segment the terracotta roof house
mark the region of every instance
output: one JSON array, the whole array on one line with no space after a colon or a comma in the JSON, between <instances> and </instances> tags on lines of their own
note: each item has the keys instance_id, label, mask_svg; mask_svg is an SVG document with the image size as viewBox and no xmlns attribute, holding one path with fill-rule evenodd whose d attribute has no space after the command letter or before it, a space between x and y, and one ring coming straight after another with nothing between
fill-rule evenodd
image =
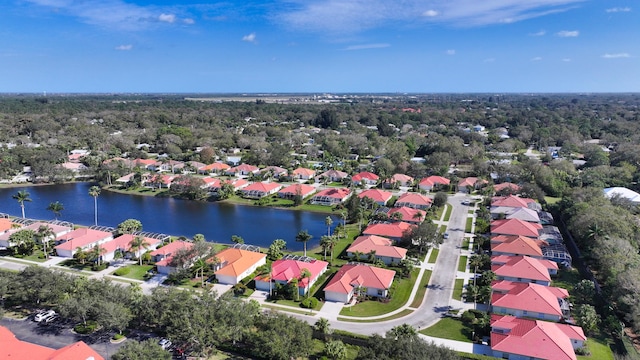
<instances>
[{"instance_id":1,"label":"terracotta roof house","mask_svg":"<svg viewBox=\"0 0 640 360\"><path fill-rule=\"evenodd\" d=\"M344 179L348 177L348 173L340 171L332 169L331 169L319 175L319 178L328 180L330 182L340 182Z\"/></svg>"},{"instance_id":2,"label":"terracotta roof house","mask_svg":"<svg viewBox=\"0 0 640 360\"><path fill-rule=\"evenodd\" d=\"M287 285L292 279L298 279L298 290L300 295L305 295L311 288L322 274L327 270L328 264L327 262L319 260L304 261L291 259L281 259L272 263L272 271L270 277L256 277L255 281L256 289L264 291L270 291L270 281L283 285ZM310 277L301 278L301 273L303 269L307 269L310 273Z\"/></svg>"},{"instance_id":3,"label":"terracotta roof house","mask_svg":"<svg viewBox=\"0 0 640 360\"><path fill-rule=\"evenodd\" d=\"M370 253L374 252L376 259L380 260L387 265L400 263L400 261L406 258L407 250L403 248L394 246L392 240L380 236L372 235L358 236L347 250L347 257L353 257L357 251L362 254L359 259L367 259Z\"/></svg>"},{"instance_id":4,"label":"terracotta roof house","mask_svg":"<svg viewBox=\"0 0 640 360\"><path fill-rule=\"evenodd\" d=\"M392 188L397 185L404 187L408 187L413 185L414 178L410 176L403 174L397 174L399 173L395 174L390 178L385 180L384 184L382 185L386 188Z\"/></svg>"},{"instance_id":5,"label":"terracotta roof house","mask_svg":"<svg viewBox=\"0 0 640 360\"><path fill-rule=\"evenodd\" d=\"M13 222L8 218L0 218L0 232L4 232L13 228Z\"/></svg>"},{"instance_id":6,"label":"terracotta roof house","mask_svg":"<svg viewBox=\"0 0 640 360\"><path fill-rule=\"evenodd\" d=\"M44 360L105 360L102 356L82 341L79 341L56 350L51 348L46 347L19 340L16 337L8 328L0 325L0 359L15 359Z\"/></svg>"},{"instance_id":7,"label":"terracotta roof house","mask_svg":"<svg viewBox=\"0 0 640 360\"><path fill-rule=\"evenodd\" d=\"M348 264L343 266L332 278L324 289L325 300L330 301L346 303L350 302L353 296L359 289L366 290L366 295L374 297L387 297L389 288L390 288L395 275L395 271L362 264Z\"/></svg>"},{"instance_id":8,"label":"terracotta roof house","mask_svg":"<svg viewBox=\"0 0 640 360\"><path fill-rule=\"evenodd\" d=\"M110 232L101 231L87 228L79 228L58 237L55 242L60 244L54 247L58 256L72 258L78 248L82 249L83 251L91 248L97 245L101 245L109 241L113 240L113 234Z\"/></svg>"},{"instance_id":9,"label":"terracotta roof house","mask_svg":"<svg viewBox=\"0 0 640 360\"><path fill-rule=\"evenodd\" d=\"M169 159L171 160L169 160L165 162L161 162L159 166L158 167L157 171L165 171L174 173L178 170L182 170L185 166L185 163L181 161L173 160Z\"/></svg>"},{"instance_id":10,"label":"terracotta roof house","mask_svg":"<svg viewBox=\"0 0 640 360\"><path fill-rule=\"evenodd\" d=\"M172 175L168 175L156 174L149 177L145 180L143 180L143 185L147 187L156 188L163 188L170 189L172 183L177 176Z\"/></svg>"},{"instance_id":11,"label":"terracotta roof house","mask_svg":"<svg viewBox=\"0 0 640 360\"><path fill-rule=\"evenodd\" d=\"M567 290L561 288L529 283L522 283L506 281L500 281L492 284L491 307L491 311L496 314L533 318L541 320L554 321L559 321L570 316L570 306L566 299L570 296Z\"/></svg>"},{"instance_id":12,"label":"terracotta roof house","mask_svg":"<svg viewBox=\"0 0 640 360\"><path fill-rule=\"evenodd\" d=\"M392 198L393 194L387 191L376 189L369 189L361 192L358 196L361 199L368 197L376 203L381 206L385 206L388 201Z\"/></svg>"},{"instance_id":13,"label":"terracotta roof house","mask_svg":"<svg viewBox=\"0 0 640 360\"><path fill-rule=\"evenodd\" d=\"M152 251L156 250L159 245L163 244L161 240L148 237L144 237L145 242L148 244L146 247L141 247L137 249L133 249L130 244L137 235L127 234L123 234L113 240L102 245L103 248L109 252L114 253L117 249L123 252L132 253L136 258L148 251ZM105 254L105 261L113 260L113 256L107 260Z\"/></svg>"},{"instance_id":14,"label":"terracotta roof house","mask_svg":"<svg viewBox=\"0 0 640 360\"><path fill-rule=\"evenodd\" d=\"M409 229L413 226L408 223L404 222L397 222L393 223L379 223L370 225L363 231L363 235L375 235L382 236L388 238L392 240L399 241L402 237L403 233Z\"/></svg>"},{"instance_id":15,"label":"terracotta roof house","mask_svg":"<svg viewBox=\"0 0 640 360\"><path fill-rule=\"evenodd\" d=\"M536 201L532 199L528 198L523 198L518 196L512 195L497 197L493 197L491 203L491 207L506 207L531 208L535 207Z\"/></svg>"},{"instance_id":16,"label":"terracotta roof house","mask_svg":"<svg viewBox=\"0 0 640 360\"><path fill-rule=\"evenodd\" d=\"M266 264L266 254L235 248L228 248L216 254L218 264L215 269L215 276L219 283L233 285L237 284L244 278L251 274L260 266Z\"/></svg>"},{"instance_id":17,"label":"terracotta roof house","mask_svg":"<svg viewBox=\"0 0 640 360\"><path fill-rule=\"evenodd\" d=\"M586 338L581 327L536 320L521 319L511 316L491 315L491 347L494 357L505 359L539 359L562 360L577 360L575 350L584 346Z\"/></svg>"},{"instance_id":18,"label":"terracotta roof house","mask_svg":"<svg viewBox=\"0 0 640 360\"><path fill-rule=\"evenodd\" d=\"M68 233L72 231L73 227L66 226L48 223L46 222L36 222L31 224L27 226L17 228L13 228L14 224L8 219L1 218L0 221L0 225L4 231L0 229L0 247L9 248L18 244L10 243L9 240L10 236L14 233L21 230L31 230L37 233L41 226L45 226L52 230L53 234L52 238L49 240L54 240L58 237Z\"/></svg>"},{"instance_id":19,"label":"terracotta roof house","mask_svg":"<svg viewBox=\"0 0 640 360\"><path fill-rule=\"evenodd\" d=\"M88 169L88 167L82 163L66 162L59 165L59 166L64 169L69 170L75 173L80 173L80 172Z\"/></svg>"},{"instance_id":20,"label":"terracotta roof house","mask_svg":"<svg viewBox=\"0 0 640 360\"><path fill-rule=\"evenodd\" d=\"M263 169L259 171L263 174L266 174L268 171L272 176L272 177L277 179L282 177L286 177L288 174L288 170L284 168L276 166L268 166Z\"/></svg>"},{"instance_id":21,"label":"terracotta roof house","mask_svg":"<svg viewBox=\"0 0 640 360\"><path fill-rule=\"evenodd\" d=\"M201 162L195 161L188 161L187 164L190 167L196 170L196 172L201 168L207 165Z\"/></svg>"},{"instance_id":22,"label":"terracotta roof house","mask_svg":"<svg viewBox=\"0 0 640 360\"><path fill-rule=\"evenodd\" d=\"M282 198L291 199L296 198L294 197L300 194L301 198L306 198L316 192L316 188L310 185L302 184L292 184L278 191L278 197Z\"/></svg>"},{"instance_id":23,"label":"terracotta roof house","mask_svg":"<svg viewBox=\"0 0 640 360\"><path fill-rule=\"evenodd\" d=\"M133 164L135 167L139 167L147 170L154 171L157 169L160 164L161 163L154 159L135 159L134 161L133 159Z\"/></svg>"},{"instance_id":24,"label":"terracotta roof house","mask_svg":"<svg viewBox=\"0 0 640 360\"><path fill-rule=\"evenodd\" d=\"M259 172L259 168L255 166L247 164L241 164L237 166L230 168L225 171L225 174L229 175L242 176L247 176L251 174L256 174Z\"/></svg>"},{"instance_id":25,"label":"terracotta roof house","mask_svg":"<svg viewBox=\"0 0 640 360\"><path fill-rule=\"evenodd\" d=\"M495 256L491 258L491 270L495 273L498 280L505 280L517 282L527 282L549 286L551 282L551 274L557 274L558 266L554 261L536 259L526 256L508 256L502 255L500 256Z\"/></svg>"},{"instance_id":26,"label":"terracotta roof house","mask_svg":"<svg viewBox=\"0 0 640 360\"><path fill-rule=\"evenodd\" d=\"M474 177L466 177L468 178L461 179L457 185L458 192L468 193L474 190L477 190L487 185L488 181Z\"/></svg>"},{"instance_id":27,"label":"terracotta roof house","mask_svg":"<svg viewBox=\"0 0 640 360\"><path fill-rule=\"evenodd\" d=\"M370 172L361 172L352 176L351 181L354 184L359 184L363 182L364 182L365 185L376 185L379 179L379 176Z\"/></svg>"},{"instance_id":28,"label":"terracotta roof house","mask_svg":"<svg viewBox=\"0 0 640 360\"><path fill-rule=\"evenodd\" d=\"M351 190L347 188L327 188L329 189L322 190L317 193L311 198L310 203L313 204L320 205L331 206L345 202L351 195Z\"/></svg>"},{"instance_id":29,"label":"terracotta roof house","mask_svg":"<svg viewBox=\"0 0 640 360\"><path fill-rule=\"evenodd\" d=\"M432 206L432 199L424 195L418 193L412 192L408 192L401 195L397 200L394 206L399 207L407 207L417 209L426 209Z\"/></svg>"},{"instance_id":30,"label":"terracotta roof house","mask_svg":"<svg viewBox=\"0 0 640 360\"><path fill-rule=\"evenodd\" d=\"M390 209L387 213L388 217L392 221L394 221L398 215L400 221L406 222L414 224L419 224L426 219L426 211L414 208L404 206L402 207L395 207Z\"/></svg>"},{"instance_id":31,"label":"terracotta roof house","mask_svg":"<svg viewBox=\"0 0 640 360\"><path fill-rule=\"evenodd\" d=\"M223 173L230 169L231 167L227 164L219 162L214 162L214 163L206 165L200 168L198 168L198 173L205 174L219 173Z\"/></svg>"},{"instance_id":32,"label":"terracotta roof house","mask_svg":"<svg viewBox=\"0 0 640 360\"><path fill-rule=\"evenodd\" d=\"M250 185L250 184L247 180L243 179L230 179L225 181L225 182L229 183L233 186L236 191L244 188Z\"/></svg>"},{"instance_id":33,"label":"terracotta roof house","mask_svg":"<svg viewBox=\"0 0 640 360\"><path fill-rule=\"evenodd\" d=\"M136 173L130 173L128 174L123 176L115 180L115 182L119 183L123 183L125 184L130 182L134 178L135 174Z\"/></svg>"},{"instance_id":34,"label":"terracotta roof house","mask_svg":"<svg viewBox=\"0 0 640 360\"><path fill-rule=\"evenodd\" d=\"M178 251L183 249L188 250L193 247L193 243L184 241L175 241L168 244L151 252L150 254L156 263L158 273L163 274L169 274L178 270L174 267L170 266L170 264L174 254Z\"/></svg>"},{"instance_id":35,"label":"terracotta roof house","mask_svg":"<svg viewBox=\"0 0 640 360\"><path fill-rule=\"evenodd\" d=\"M243 195L243 197L257 199L262 198L269 195L274 194L283 186L278 183L256 182L250 185L249 185L241 190Z\"/></svg>"},{"instance_id":36,"label":"terracotta roof house","mask_svg":"<svg viewBox=\"0 0 640 360\"><path fill-rule=\"evenodd\" d=\"M527 208L501 207L492 207L490 211L491 215L493 219L497 219L501 218L508 219L518 219L529 222L536 223L541 223L540 218L537 211Z\"/></svg>"},{"instance_id":37,"label":"terracotta roof house","mask_svg":"<svg viewBox=\"0 0 640 360\"><path fill-rule=\"evenodd\" d=\"M448 185L450 184L450 180L444 177L440 176L430 176L426 178L424 178L420 181L418 185L419 189L429 192L441 185Z\"/></svg>"},{"instance_id":38,"label":"terracotta roof house","mask_svg":"<svg viewBox=\"0 0 640 360\"><path fill-rule=\"evenodd\" d=\"M506 192L515 193L521 190L520 186L509 182L505 182L503 183L497 184L493 186L494 190L495 193Z\"/></svg>"},{"instance_id":39,"label":"terracotta roof house","mask_svg":"<svg viewBox=\"0 0 640 360\"><path fill-rule=\"evenodd\" d=\"M509 256L527 256L538 259L544 259L541 245L546 244L542 241L522 236L508 236L509 239L501 242L491 240L491 251L494 256L504 255Z\"/></svg>"},{"instance_id":40,"label":"terracotta roof house","mask_svg":"<svg viewBox=\"0 0 640 360\"><path fill-rule=\"evenodd\" d=\"M496 220L491 222L491 226L490 233L492 237L498 235L517 235L524 236L532 238L538 238L542 229L542 225L525 221L518 219L509 219L507 220Z\"/></svg>"},{"instance_id":41,"label":"terracotta roof house","mask_svg":"<svg viewBox=\"0 0 640 360\"><path fill-rule=\"evenodd\" d=\"M295 179L304 180L308 180L314 177L317 171L309 169L300 167L293 170L292 174Z\"/></svg>"}]
</instances>

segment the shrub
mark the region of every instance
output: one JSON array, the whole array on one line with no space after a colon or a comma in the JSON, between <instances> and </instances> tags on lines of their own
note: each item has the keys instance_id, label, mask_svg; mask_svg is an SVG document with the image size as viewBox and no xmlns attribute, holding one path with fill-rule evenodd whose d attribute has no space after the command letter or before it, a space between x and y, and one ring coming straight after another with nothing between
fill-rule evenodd
<instances>
[{"instance_id":1,"label":"shrub","mask_svg":"<svg viewBox=\"0 0 640 360\"><path fill-rule=\"evenodd\" d=\"M118 276L122 276L127 275L130 271L131 270L127 267L122 267L118 269L114 272L114 275Z\"/></svg>"},{"instance_id":2,"label":"shrub","mask_svg":"<svg viewBox=\"0 0 640 360\"><path fill-rule=\"evenodd\" d=\"M106 269L109 265L109 263L104 262L99 265L95 264L92 265L91 269L94 271L101 271Z\"/></svg>"},{"instance_id":3,"label":"shrub","mask_svg":"<svg viewBox=\"0 0 640 360\"><path fill-rule=\"evenodd\" d=\"M305 299L301 302L301 306L304 308L306 308L310 309L315 308L318 304L318 299L317 299L314 297L310 297Z\"/></svg>"},{"instance_id":4,"label":"shrub","mask_svg":"<svg viewBox=\"0 0 640 360\"><path fill-rule=\"evenodd\" d=\"M247 286L242 283L239 283L233 286L233 291L236 296L241 296L245 294L247 290Z\"/></svg>"},{"instance_id":5,"label":"shrub","mask_svg":"<svg viewBox=\"0 0 640 360\"><path fill-rule=\"evenodd\" d=\"M95 321L87 321L87 323L86 324L82 323L79 324L74 327L74 331L79 334L88 334L93 333L96 329L98 325Z\"/></svg>"}]
</instances>

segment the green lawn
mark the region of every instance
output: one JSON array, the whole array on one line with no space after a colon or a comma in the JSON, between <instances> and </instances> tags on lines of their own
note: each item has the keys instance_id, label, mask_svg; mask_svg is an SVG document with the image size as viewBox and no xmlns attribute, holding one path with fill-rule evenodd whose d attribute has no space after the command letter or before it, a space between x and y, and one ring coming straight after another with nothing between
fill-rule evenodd
<instances>
[{"instance_id":1,"label":"green lawn","mask_svg":"<svg viewBox=\"0 0 640 360\"><path fill-rule=\"evenodd\" d=\"M442 207L437 208L435 212L434 211L434 216L436 220L440 220L444 211L446 208L446 206L442 206Z\"/></svg>"},{"instance_id":2,"label":"green lawn","mask_svg":"<svg viewBox=\"0 0 640 360\"><path fill-rule=\"evenodd\" d=\"M466 221L465 232L470 233L471 233L473 221L473 217L468 217Z\"/></svg>"},{"instance_id":3,"label":"green lawn","mask_svg":"<svg viewBox=\"0 0 640 360\"><path fill-rule=\"evenodd\" d=\"M577 356L577 360L613 360L614 356L612 351L609 345L608 341L598 338L589 338L586 343L587 348L591 354L590 356Z\"/></svg>"},{"instance_id":4,"label":"green lawn","mask_svg":"<svg viewBox=\"0 0 640 360\"><path fill-rule=\"evenodd\" d=\"M445 207L446 211L444 217L444 221L449 221L452 211L452 206L448 204L446 204Z\"/></svg>"},{"instance_id":5,"label":"green lawn","mask_svg":"<svg viewBox=\"0 0 640 360\"><path fill-rule=\"evenodd\" d=\"M392 296L389 302L385 303L375 300L364 301L353 306L343 308L339 315L348 316L363 317L383 315L399 308L407 302L419 270L415 269L411 274L410 278L395 279L390 291Z\"/></svg>"},{"instance_id":6,"label":"green lawn","mask_svg":"<svg viewBox=\"0 0 640 360\"><path fill-rule=\"evenodd\" d=\"M422 334L429 336L440 338L453 340L467 342L472 342L470 338L469 330L462 323L459 319L449 318L443 318L435 324L428 328L418 331Z\"/></svg>"},{"instance_id":7,"label":"green lawn","mask_svg":"<svg viewBox=\"0 0 640 360\"><path fill-rule=\"evenodd\" d=\"M396 314L391 316L373 320L356 320L348 318L340 317L337 318L337 320L342 321L348 322L363 323L374 323L392 320L404 317L414 312L414 310L405 309L400 312Z\"/></svg>"},{"instance_id":8,"label":"green lawn","mask_svg":"<svg viewBox=\"0 0 640 360\"><path fill-rule=\"evenodd\" d=\"M123 268L129 268L129 273L125 275L119 277L138 280L144 281L145 280L145 274L147 274L147 272L153 268L153 265L129 265Z\"/></svg>"},{"instance_id":9,"label":"green lawn","mask_svg":"<svg viewBox=\"0 0 640 360\"><path fill-rule=\"evenodd\" d=\"M433 272L429 270L425 270L415 297L413 301L410 306L414 308L416 308L420 306L422 302L426 292L428 284L432 273Z\"/></svg>"},{"instance_id":10,"label":"green lawn","mask_svg":"<svg viewBox=\"0 0 640 360\"><path fill-rule=\"evenodd\" d=\"M462 249L467 250L469 247L470 242L470 238L466 237L463 239L462 248Z\"/></svg>"},{"instance_id":11,"label":"green lawn","mask_svg":"<svg viewBox=\"0 0 640 360\"><path fill-rule=\"evenodd\" d=\"M559 197L555 197L545 196L545 198L544 198L547 204L551 205L556 203L562 199Z\"/></svg>"},{"instance_id":12,"label":"green lawn","mask_svg":"<svg viewBox=\"0 0 640 360\"><path fill-rule=\"evenodd\" d=\"M466 268L467 260L467 256L462 256L459 258L458 271L461 272L465 272Z\"/></svg>"},{"instance_id":13,"label":"green lawn","mask_svg":"<svg viewBox=\"0 0 640 360\"><path fill-rule=\"evenodd\" d=\"M288 300L268 300L267 303L282 305L290 306L291 307L303 309L300 302L305 298L301 296L300 301ZM312 309L313 310L317 311L321 309L323 305L323 303L319 301L318 302L317 306Z\"/></svg>"},{"instance_id":14,"label":"green lawn","mask_svg":"<svg viewBox=\"0 0 640 360\"><path fill-rule=\"evenodd\" d=\"M432 263L432 264L436 262L439 253L439 249L433 248L429 257L428 263Z\"/></svg>"},{"instance_id":15,"label":"green lawn","mask_svg":"<svg viewBox=\"0 0 640 360\"><path fill-rule=\"evenodd\" d=\"M44 258L44 252L41 250L35 250L32 255L26 256L13 255L14 258L21 259L41 263L46 261L48 260Z\"/></svg>"},{"instance_id":16,"label":"green lawn","mask_svg":"<svg viewBox=\"0 0 640 360\"><path fill-rule=\"evenodd\" d=\"M461 300L462 298L463 289L464 279L456 279L455 282L453 291L452 298L456 300Z\"/></svg>"},{"instance_id":17,"label":"green lawn","mask_svg":"<svg viewBox=\"0 0 640 360\"><path fill-rule=\"evenodd\" d=\"M272 309L278 311L283 311L297 314L308 315L312 312L308 309L301 309L299 310L291 308L286 308L270 305L264 303L260 306L262 307Z\"/></svg>"}]
</instances>

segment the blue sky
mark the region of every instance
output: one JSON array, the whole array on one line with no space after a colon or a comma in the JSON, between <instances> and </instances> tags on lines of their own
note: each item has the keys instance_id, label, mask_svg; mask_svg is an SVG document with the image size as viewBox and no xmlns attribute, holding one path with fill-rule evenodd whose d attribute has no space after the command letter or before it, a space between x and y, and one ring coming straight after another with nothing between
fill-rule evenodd
<instances>
[{"instance_id":1,"label":"blue sky","mask_svg":"<svg viewBox=\"0 0 640 360\"><path fill-rule=\"evenodd\" d=\"M89 0L4 0L0 5L0 92L270 92L640 92L640 2L629 0L294 0L203 2L197 1Z\"/></svg>"}]
</instances>

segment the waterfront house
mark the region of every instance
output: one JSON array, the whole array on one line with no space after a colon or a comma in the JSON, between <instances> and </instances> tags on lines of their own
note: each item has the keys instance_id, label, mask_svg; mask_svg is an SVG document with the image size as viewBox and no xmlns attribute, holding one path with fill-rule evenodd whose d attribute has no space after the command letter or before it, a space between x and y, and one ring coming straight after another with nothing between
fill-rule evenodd
<instances>
[{"instance_id":1,"label":"waterfront house","mask_svg":"<svg viewBox=\"0 0 640 360\"><path fill-rule=\"evenodd\" d=\"M113 259L117 251L124 255L129 253L136 257L139 257L148 251L154 251L162 244L161 240L148 237L144 237L144 241L147 245L143 248L142 246L137 249L132 248L130 244L137 235L128 234L124 234L100 246L107 252L103 255L103 261L109 261Z\"/></svg>"},{"instance_id":2,"label":"waterfront house","mask_svg":"<svg viewBox=\"0 0 640 360\"><path fill-rule=\"evenodd\" d=\"M357 260L363 260L368 259L370 254L387 265L395 264L399 264L401 260L406 259L407 249L404 248L393 246L393 240L379 236L371 235L358 236L347 250L347 255L350 259L357 253L361 254Z\"/></svg>"},{"instance_id":3,"label":"waterfront house","mask_svg":"<svg viewBox=\"0 0 640 360\"><path fill-rule=\"evenodd\" d=\"M385 206L389 200L393 197L392 193L387 191L376 189L369 189L361 192L358 196L360 199L364 199L366 197L370 199L377 204L381 206Z\"/></svg>"},{"instance_id":4,"label":"waterfront house","mask_svg":"<svg viewBox=\"0 0 640 360\"><path fill-rule=\"evenodd\" d=\"M288 199L293 199L299 195L303 199L311 195L316 192L316 188L310 185L302 184L292 184L278 191L278 197Z\"/></svg>"},{"instance_id":5,"label":"waterfront house","mask_svg":"<svg viewBox=\"0 0 640 360\"><path fill-rule=\"evenodd\" d=\"M258 199L274 194L283 186L281 184L275 183L260 182L256 182L247 186L241 190L244 198Z\"/></svg>"},{"instance_id":6,"label":"waterfront house","mask_svg":"<svg viewBox=\"0 0 640 360\"><path fill-rule=\"evenodd\" d=\"M329 206L336 205L345 202L351 195L351 190L347 188L327 188L329 189L322 190L315 194L310 200L310 204Z\"/></svg>"},{"instance_id":7,"label":"waterfront house","mask_svg":"<svg viewBox=\"0 0 640 360\"><path fill-rule=\"evenodd\" d=\"M542 359L565 360L577 360L575 350L583 347L587 339L581 327L566 324L562 324L544 321L518 318L510 316L491 315L491 349L494 357L504 359Z\"/></svg>"},{"instance_id":8,"label":"waterfront house","mask_svg":"<svg viewBox=\"0 0 640 360\"><path fill-rule=\"evenodd\" d=\"M348 303L352 300L353 296L361 292L365 295L378 298L383 298L388 297L390 288L394 279L395 271L362 264L348 264L341 267L339 271L334 275L324 289L325 301Z\"/></svg>"},{"instance_id":9,"label":"waterfront house","mask_svg":"<svg viewBox=\"0 0 640 360\"><path fill-rule=\"evenodd\" d=\"M9 219L2 218L0 221L0 248L8 248L17 245L9 241L10 236L14 233L21 230L30 230L37 234L38 231L41 226L46 226L51 230L53 234L49 240L54 240L58 237L71 232L73 229L72 225L67 226L58 224L54 224L46 222L36 222L26 226L14 227L19 224L12 223Z\"/></svg>"},{"instance_id":10,"label":"waterfront house","mask_svg":"<svg viewBox=\"0 0 640 360\"><path fill-rule=\"evenodd\" d=\"M222 284L233 285L238 284L244 278L250 275L260 266L266 264L266 254L237 248L228 248L217 253L213 259L216 279Z\"/></svg>"},{"instance_id":11,"label":"waterfront house","mask_svg":"<svg viewBox=\"0 0 640 360\"><path fill-rule=\"evenodd\" d=\"M397 207L407 207L417 209L428 209L432 204L432 199L424 195L417 193L412 192L408 192L401 195L397 200L394 206Z\"/></svg>"},{"instance_id":12,"label":"waterfront house","mask_svg":"<svg viewBox=\"0 0 640 360\"><path fill-rule=\"evenodd\" d=\"M172 260L174 255L179 251L189 251L193 247L193 243L184 241L175 241L153 251L150 254L157 268L158 273L167 275L178 270L178 269L170 264Z\"/></svg>"},{"instance_id":13,"label":"waterfront house","mask_svg":"<svg viewBox=\"0 0 640 360\"><path fill-rule=\"evenodd\" d=\"M509 315L520 317L524 317L550 321L559 321L570 316L570 308L568 300L569 294L567 290L561 288L530 283L525 283L505 281L498 281L492 285L491 306L491 310L494 314Z\"/></svg>"},{"instance_id":14,"label":"waterfront house","mask_svg":"<svg viewBox=\"0 0 640 360\"><path fill-rule=\"evenodd\" d=\"M311 288L316 282L320 276L326 272L329 263L324 261L308 258L304 258L300 260L292 259L280 259L272 263L272 271L270 277L256 277L255 282L256 290L269 291L273 289L273 285L268 284L272 282L283 285L290 283L294 279L298 279L298 289L299 295L305 296ZM303 269L308 270L310 276L302 278L301 276Z\"/></svg>"},{"instance_id":15,"label":"waterfront house","mask_svg":"<svg viewBox=\"0 0 640 360\"><path fill-rule=\"evenodd\" d=\"M99 246L109 241L113 240L113 233L87 228L80 228L64 234L56 239L57 246L54 247L58 256L70 258L76 253L77 249L84 251L88 250L97 245Z\"/></svg>"},{"instance_id":16,"label":"waterfront house","mask_svg":"<svg viewBox=\"0 0 640 360\"><path fill-rule=\"evenodd\" d=\"M450 180L444 177L440 176L437 176L433 175L435 176L430 176L421 180L418 185L419 189L425 191L429 192L440 186L444 185L448 185L450 184Z\"/></svg>"}]
</instances>

